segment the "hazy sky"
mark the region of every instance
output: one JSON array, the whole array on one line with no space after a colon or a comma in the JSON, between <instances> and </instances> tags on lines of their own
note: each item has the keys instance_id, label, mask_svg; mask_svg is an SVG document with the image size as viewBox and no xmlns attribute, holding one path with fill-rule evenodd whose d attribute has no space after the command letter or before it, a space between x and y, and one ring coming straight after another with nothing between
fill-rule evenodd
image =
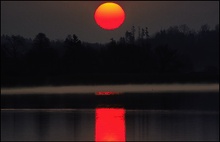
<instances>
[{"instance_id":1,"label":"hazy sky","mask_svg":"<svg viewBox=\"0 0 220 142\"><path fill-rule=\"evenodd\" d=\"M44 33L51 39L65 39L68 34L76 34L80 40L94 43L95 42L101 42L99 43L109 42L111 37L117 40L122 36L124 36L126 30L130 30L133 24L136 27L148 27L150 35L162 29L165 29L171 26L183 24L187 24L191 28L197 30L204 24L209 24L212 29L215 25L219 23L219 1L147 1L115 1L124 9L126 16L124 23L117 29L112 31L108 31L100 28L95 22L94 17L94 12L98 6L107 1L34 1L1 1L1 34L16 35L21 35L28 38L33 38L40 32Z\"/></svg>"}]
</instances>

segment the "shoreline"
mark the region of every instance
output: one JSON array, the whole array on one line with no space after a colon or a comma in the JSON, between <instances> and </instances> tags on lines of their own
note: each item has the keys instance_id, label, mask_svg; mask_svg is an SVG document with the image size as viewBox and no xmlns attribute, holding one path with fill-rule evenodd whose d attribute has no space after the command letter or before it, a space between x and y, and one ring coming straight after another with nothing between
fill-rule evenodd
<instances>
[{"instance_id":1,"label":"shoreline","mask_svg":"<svg viewBox=\"0 0 220 142\"><path fill-rule=\"evenodd\" d=\"M89 93L94 93L102 91L103 92L107 91L111 92L122 93L145 93L174 92L219 92L219 83L215 83L213 84L141 84L137 85L137 84L116 85L83 85L63 86L50 86L26 87L6 88L1 88L1 95L3 94L7 95L24 94L60 94Z\"/></svg>"}]
</instances>

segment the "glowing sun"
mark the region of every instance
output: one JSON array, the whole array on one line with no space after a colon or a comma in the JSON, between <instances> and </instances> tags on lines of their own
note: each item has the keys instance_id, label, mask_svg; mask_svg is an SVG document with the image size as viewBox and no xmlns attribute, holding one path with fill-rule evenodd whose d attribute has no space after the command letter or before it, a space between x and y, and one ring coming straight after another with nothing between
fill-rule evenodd
<instances>
[{"instance_id":1,"label":"glowing sun","mask_svg":"<svg viewBox=\"0 0 220 142\"><path fill-rule=\"evenodd\" d=\"M96 23L102 28L108 30L113 30L119 27L124 22L125 18L125 13L121 6L118 5L118 4L110 2L108 2L100 5L96 10L94 16Z\"/></svg>"}]
</instances>

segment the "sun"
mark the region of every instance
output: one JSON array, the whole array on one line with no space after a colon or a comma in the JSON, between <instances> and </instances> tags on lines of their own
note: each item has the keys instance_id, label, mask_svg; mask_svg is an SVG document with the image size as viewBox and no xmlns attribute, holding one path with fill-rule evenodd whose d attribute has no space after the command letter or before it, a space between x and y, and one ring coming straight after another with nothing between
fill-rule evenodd
<instances>
[{"instance_id":1,"label":"sun","mask_svg":"<svg viewBox=\"0 0 220 142\"><path fill-rule=\"evenodd\" d=\"M106 30L113 30L119 28L123 23L125 19L125 13L121 6L115 3L111 2L107 2L102 4L96 9L94 16L96 23L102 28Z\"/></svg>"}]
</instances>

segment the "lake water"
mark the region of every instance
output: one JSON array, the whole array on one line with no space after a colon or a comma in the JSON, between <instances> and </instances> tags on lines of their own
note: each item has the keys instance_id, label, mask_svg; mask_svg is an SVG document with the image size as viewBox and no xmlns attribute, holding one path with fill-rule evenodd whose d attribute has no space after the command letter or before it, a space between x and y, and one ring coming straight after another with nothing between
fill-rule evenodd
<instances>
[{"instance_id":1,"label":"lake water","mask_svg":"<svg viewBox=\"0 0 220 142\"><path fill-rule=\"evenodd\" d=\"M83 86L88 89L81 92L82 86L73 88L67 87L71 93L59 90L48 91L48 88L23 88L19 90L18 88L12 89L1 89L1 140L4 141L219 141L219 87L216 85L202 85L203 89L199 89L201 86L193 87L189 88L183 85L170 90L166 87L158 86L151 86L147 88L143 86L133 89L129 88L127 92L123 91L127 88L106 86L96 88Z\"/></svg>"},{"instance_id":2,"label":"lake water","mask_svg":"<svg viewBox=\"0 0 220 142\"><path fill-rule=\"evenodd\" d=\"M44 110L2 110L1 115L1 140L20 141L74 141L106 141L108 140L117 141L175 141L179 140L184 141L215 141L219 140L219 113L215 111L177 111L155 110L128 110L121 108L99 108L95 109L82 109Z\"/></svg>"}]
</instances>

